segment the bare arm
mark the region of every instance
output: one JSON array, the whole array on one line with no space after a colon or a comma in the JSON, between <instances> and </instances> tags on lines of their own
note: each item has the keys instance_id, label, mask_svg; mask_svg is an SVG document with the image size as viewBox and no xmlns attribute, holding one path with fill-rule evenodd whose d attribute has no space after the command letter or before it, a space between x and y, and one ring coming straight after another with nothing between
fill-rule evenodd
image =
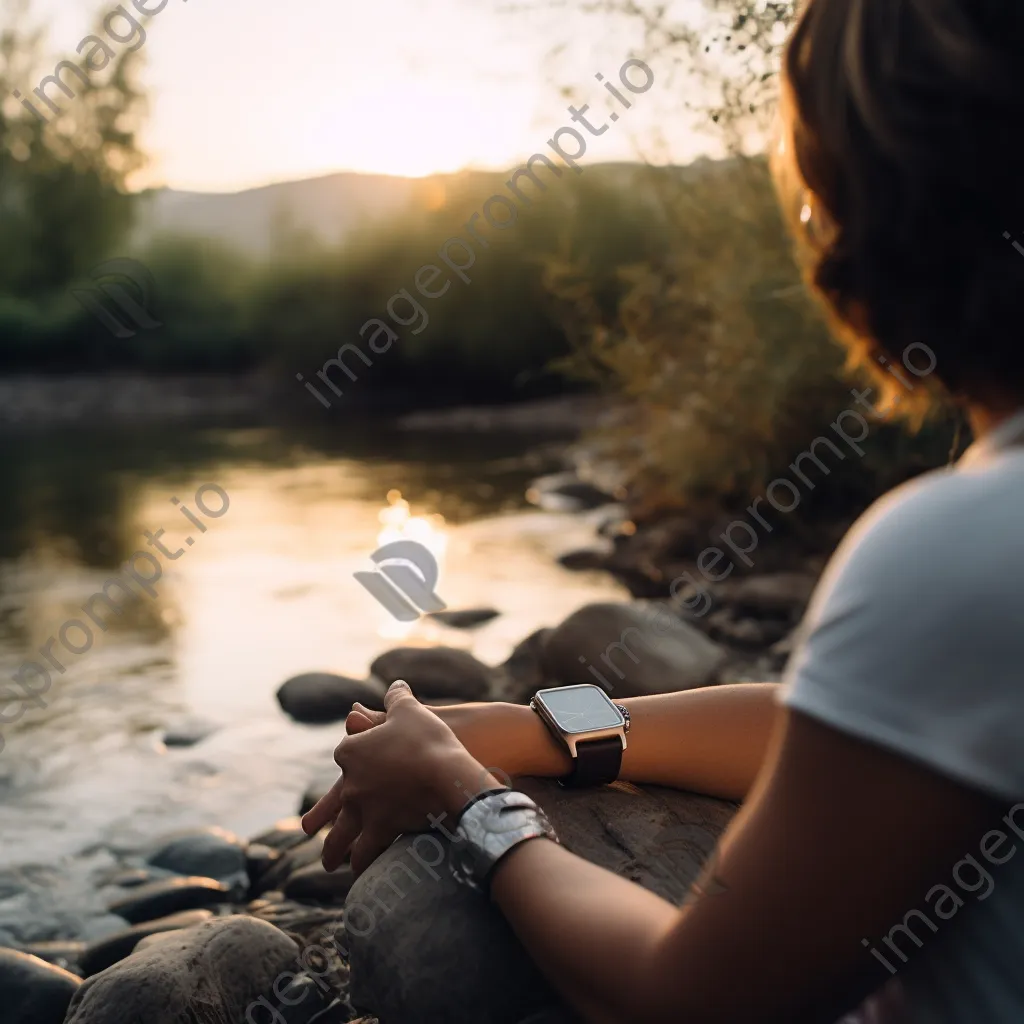
<instances>
[{"instance_id":1,"label":"bare arm","mask_svg":"<svg viewBox=\"0 0 1024 1024\"><path fill-rule=\"evenodd\" d=\"M546 840L531 840L514 849L495 869L491 895L539 967L588 1024L623 1024L641 1019L649 1024L762 1024L763 1020L805 1024L832 1022L889 977L870 947L891 948L902 963L917 950L892 943L920 918L930 892L948 879L966 850L977 848L1000 823L1001 807L989 797L907 759L833 729L802 713L782 710L758 781L720 843L716 874L724 889L682 910ZM461 780L477 778L478 791L497 784L447 726L416 701L405 684L394 684L388 692L386 721L376 726L368 718L342 740L335 755L342 779L303 820L308 833L337 818L323 848L324 867L333 871L350 848L352 870L359 875L400 833L419 828L437 812L457 814L466 802ZM943 928L957 927L940 914Z\"/></svg>"},{"instance_id":2,"label":"bare arm","mask_svg":"<svg viewBox=\"0 0 1024 1024\"><path fill-rule=\"evenodd\" d=\"M542 971L590 1024L643 1020L652 1024L759 1024L763 1021L832 1022L890 976L861 942L877 943L914 908L921 907L929 887L947 880L956 861L999 822L1000 809L988 798L881 749L846 736L797 713L786 713L757 787L723 839L717 873L728 889L680 912L652 894L543 840L524 843L497 866L491 894Z\"/></svg>"},{"instance_id":3,"label":"bare arm","mask_svg":"<svg viewBox=\"0 0 1024 1024\"><path fill-rule=\"evenodd\" d=\"M663 785L740 801L747 795L765 759L772 729L779 712L774 702L777 685L749 683L718 686L622 700L633 720L620 777L633 782ZM512 775L560 776L572 767L566 750L554 740L535 712L521 704L471 704L435 709L479 762Z\"/></svg>"}]
</instances>

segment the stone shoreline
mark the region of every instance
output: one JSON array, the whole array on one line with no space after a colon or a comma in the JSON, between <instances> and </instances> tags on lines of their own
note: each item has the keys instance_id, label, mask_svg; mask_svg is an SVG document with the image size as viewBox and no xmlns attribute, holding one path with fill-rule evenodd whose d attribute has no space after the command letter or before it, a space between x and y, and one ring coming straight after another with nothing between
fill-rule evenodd
<instances>
[{"instance_id":1,"label":"stone shoreline","mask_svg":"<svg viewBox=\"0 0 1024 1024\"><path fill-rule=\"evenodd\" d=\"M324 834L308 839L295 816L246 841L214 827L169 835L102 880L112 928L88 942L72 936L0 951L0 999L14 1024L125 1024L179 1024L343 1024L371 1011L396 1024L431 1019L470 1024L536 1024L566 1020L555 998L492 910L455 886L445 865L449 847L432 838L442 855L437 861L414 855L414 836L399 841L356 882L347 865L328 875L318 863ZM540 686L596 681L616 698L778 676L824 560L821 556L785 554L796 569L765 561L768 570L710 583L696 566L707 535L681 513L638 526L612 497L581 481L560 477L537 482L530 492L538 503L579 509L609 506L595 548L563 557L566 568L603 569L624 580L635 600L586 605L561 622L526 636L502 665L488 665L456 647L396 648L376 658L361 681L317 672L285 681L277 695L283 711L302 723L342 722L354 700L380 707L385 685L402 677L426 703L478 700L527 701ZM681 904L735 807L685 793L619 784L580 794L537 779L522 783L548 811L569 848ZM451 628L473 628L501 610L467 609L444 613ZM351 915L358 904L375 922L345 925L345 898ZM329 784L325 781L304 793L296 811L307 810ZM516 996L494 1001L495 988Z\"/></svg>"}]
</instances>

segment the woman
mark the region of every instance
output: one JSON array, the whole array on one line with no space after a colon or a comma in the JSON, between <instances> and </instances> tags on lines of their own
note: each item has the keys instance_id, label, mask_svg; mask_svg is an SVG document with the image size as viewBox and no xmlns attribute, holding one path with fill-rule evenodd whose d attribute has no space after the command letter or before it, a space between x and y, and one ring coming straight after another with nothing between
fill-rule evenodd
<instances>
[{"instance_id":1,"label":"woman","mask_svg":"<svg viewBox=\"0 0 1024 1024\"><path fill-rule=\"evenodd\" d=\"M919 479L879 501L843 542L818 590L783 686L727 686L626 701L633 722L619 777L744 800L716 855L721 894L678 910L647 891L578 859L534 827L488 870L489 895L553 985L586 1022L834 1021L862 1006L858 1020L1004 1024L1024 1020L1024 834L1024 644L1024 540L1018 530L1024 499L1024 348L1015 340L1024 318L1024 263L1012 231L1023 226L1024 5L1003 0L810 0L788 47L777 180L808 260L809 277L852 352L873 366L894 404L917 405L925 389L894 367L923 368L917 353L928 351L933 379L966 410L978 440L956 468ZM305 819L310 832L338 816L324 848L324 866L336 867L350 847L353 869L361 872L400 832L422 829L429 814L458 819L472 794L500 788L483 764L514 774L560 775L571 767L566 750L530 707L469 705L432 714L400 683L388 693L386 714L355 709L336 755L345 778Z\"/></svg>"}]
</instances>

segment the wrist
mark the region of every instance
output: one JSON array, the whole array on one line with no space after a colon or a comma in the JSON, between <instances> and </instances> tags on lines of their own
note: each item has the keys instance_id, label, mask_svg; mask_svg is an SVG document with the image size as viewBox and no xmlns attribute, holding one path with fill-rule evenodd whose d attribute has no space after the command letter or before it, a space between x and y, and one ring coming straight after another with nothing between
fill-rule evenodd
<instances>
[{"instance_id":1,"label":"wrist","mask_svg":"<svg viewBox=\"0 0 1024 1024\"><path fill-rule=\"evenodd\" d=\"M432 709L450 727L467 750L480 762L490 768L503 779L520 775L559 777L571 769L571 759L564 746L558 743L528 705L500 702L468 704Z\"/></svg>"},{"instance_id":2,"label":"wrist","mask_svg":"<svg viewBox=\"0 0 1024 1024\"><path fill-rule=\"evenodd\" d=\"M559 778L572 769L573 761L565 745L555 738L536 712L529 705L507 704L504 717L506 740L505 746L508 750L508 759L514 766L510 769L504 769L511 775L521 775Z\"/></svg>"},{"instance_id":3,"label":"wrist","mask_svg":"<svg viewBox=\"0 0 1024 1024\"><path fill-rule=\"evenodd\" d=\"M472 798L484 792L505 787L505 783L496 778L467 751L463 749L447 758L440 766L434 787L434 797L432 801L442 814L454 820Z\"/></svg>"}]
</instances>

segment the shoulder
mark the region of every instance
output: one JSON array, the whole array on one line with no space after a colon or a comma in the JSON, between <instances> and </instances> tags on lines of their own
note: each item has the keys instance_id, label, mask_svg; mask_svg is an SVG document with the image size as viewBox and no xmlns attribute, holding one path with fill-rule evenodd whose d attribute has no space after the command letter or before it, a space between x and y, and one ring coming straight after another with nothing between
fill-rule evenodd
<instances>
[{"instance_id":1,"label":"shoulder","mask_svg":"<svg viewBox=\"0 0 1024 1024\"><path fill-rule=\"evenodd\" d=\"M1001 601L1005 596L1007 607L1019 603L1019 572L1024 571L1021 510L1024 506L1024 453L1014 453L982 468L935 471L903 485L878 501L855 525L834 555L815 597L810 614L820 613L830 600L868 600L880 612L899 609L904 615L911 611L904 603L910 596L923 613L940 614L967 601Z\"/></svg>"},{"instance_id":2,"label":"shoulder","mask_svg":"<svg viewBox=\"0 0 1024 1024\"><path fill-rule=\"evenodd\" d=\"M1024 452L996 460L990 465L929 474L894 491L865 514L841 545L814 596L786 673L783 701L840 729L904 753L979 787L1004 793L1024 792L1024 752L1017 737L1024 714L1024 687L1019 682L1024 663L1024 551L1019 524L1024 498L1024 456Z\"/></svg>"}]
</instances>

